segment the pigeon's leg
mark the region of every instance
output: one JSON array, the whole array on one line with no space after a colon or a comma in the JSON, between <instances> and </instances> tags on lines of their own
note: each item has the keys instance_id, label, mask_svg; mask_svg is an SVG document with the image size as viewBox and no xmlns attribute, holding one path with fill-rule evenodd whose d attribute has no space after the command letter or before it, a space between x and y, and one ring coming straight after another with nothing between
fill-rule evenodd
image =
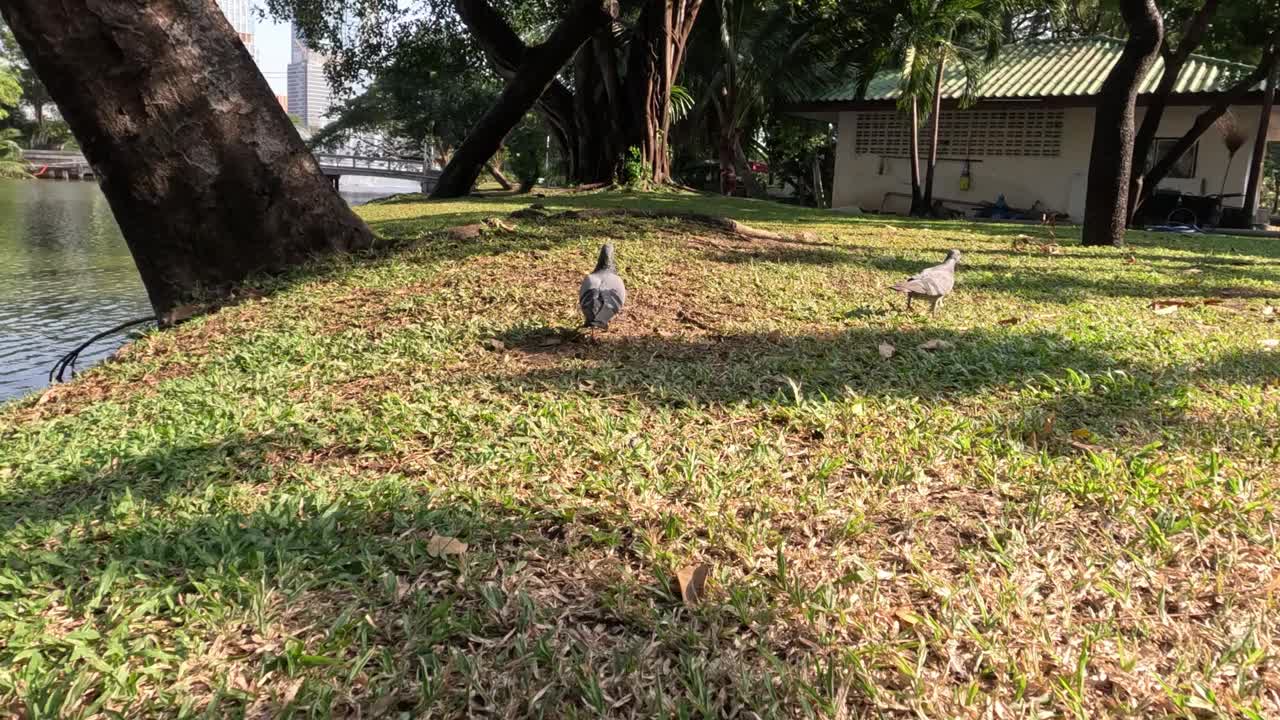
<instances>
[{"instance_id":1,"label":"pigeon's leg","mask_svg":"<svg viewBox=\"0 0 1280 720\"><path fill-rule=\"evenodd\" d=\"M912 306L913 295L909 291L906 295L907 302L906 304L906 308L909 312L911 310Z\"/></svg>"},{"instance_id":2,"label":"pigeon's leg","mask_svg":"<svg viewBox=\"0 0 1280 720\"><path fill-rule=\"evenodd\" d=\"M941 302L942 298L940 297L931 298L930 313L931 314L935 313L938 306Z\"/></svg>"}]
</instances>

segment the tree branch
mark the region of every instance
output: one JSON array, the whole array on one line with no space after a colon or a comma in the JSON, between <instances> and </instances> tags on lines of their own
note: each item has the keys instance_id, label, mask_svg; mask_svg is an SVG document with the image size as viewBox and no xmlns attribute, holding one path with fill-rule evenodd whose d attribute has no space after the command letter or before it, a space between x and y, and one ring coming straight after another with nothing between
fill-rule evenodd
<instances>
[{"instance_id":1,"label":"tree branch","mask_svg":"<svg viewBox=\"0 0 1280 720\"><path fill-rule=\"evenodd\" d=\"M1224 93L1220 94L1217 100L1204 111L1197 116L1192 126L1175 144L1142 178L1142 198L1150 197L1155 187L1164 179L1175 164L1194 144L1205 131L1233 105L1240 101L1261 79L1269 75L1277 60L1277 47L1280 43L1280 30L1271 37L1260 63L1250 74L1239 81Z\"/></svg>"},{"instance_id":2,"label":"tree branch","mask_svg":"<svg viewBox=\"0 0 1280 720\"><path fill-rule=\"evenodd\" d=\"M1141 127L1135 137L1132 162L1134 168L1145 168L1147 158L1159 128L1169 97L1173 91L1189 56L1200 44L1211 19L1217 9L1219 0L1205 0L1204 4L1187 23L1183 37L1174 49L1165 37L1160 50L1164 66L1162 75L1151 102L1146 109ZM1135 172L1132 177L1129 206L1130 222L1136 213L1145 180L1141 173Z\"/></svg>"},{"instance_id":3,"label":"tree branch","mask_svg":"<svg viewBox=\"0 0 1280 720\"><path fill-rule=\"evenodd\" d=\"M558 24L544 43L526 51L520 68L504 89L496 103L478 122L442 173L432 197L446 198L463 196L468 193L482 170L483 164L496 153L505 137L537 102L554 80L561 69L596 30L611 19L600 0L579 0ZM460 3L480 2L484 0L455 0Z\"/></svg>"}]
</instances>

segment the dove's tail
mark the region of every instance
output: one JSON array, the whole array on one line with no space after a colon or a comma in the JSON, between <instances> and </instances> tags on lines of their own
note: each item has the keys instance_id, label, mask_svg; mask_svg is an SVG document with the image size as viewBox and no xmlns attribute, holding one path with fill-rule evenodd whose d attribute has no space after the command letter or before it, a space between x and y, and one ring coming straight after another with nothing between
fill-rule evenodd
<instances>
[{"instance_id":1,"label":"dove's tail","mask_svg":"<svg viewBox=\"0 0 1280 720\"><path fill-rule=\"evenodd\" d=\"M622 297L615 291L606 289L594 288L583 292L580 296L580 304L584 317L584 327L606 329L609 323L620 311L622 307Z\"/></svg>"},{"instance_id":2,"label":"dove's tail","mask_svg":"<svg viewBox=\"0 0 1280 720\"><path fill-rule=\"evenodd\" d=\"M891 286L890 289L896 291L905 293L912 292L919 292L923 289L919 281L910 279L909 280L905 280Z\"/></svg>"}]
</instances>

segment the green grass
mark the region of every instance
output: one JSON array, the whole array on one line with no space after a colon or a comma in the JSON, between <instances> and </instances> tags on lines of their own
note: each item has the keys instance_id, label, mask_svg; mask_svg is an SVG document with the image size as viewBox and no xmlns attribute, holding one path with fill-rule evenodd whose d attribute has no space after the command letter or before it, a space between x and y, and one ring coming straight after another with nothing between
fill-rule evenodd
<instances>
[{"instance_id":1,"label":"green grass","mask_svg":"<svg viewBox=\"0 0 1280 720\"><path fill-rule=\"evenodd\" d=\"M542 198L550 206L640 206L722 213L761 227L808 234L794 242L748 241L667 220L512 221L516 229L458 242L428 231L506 213L530 201L512 197L451 203L393 202L360 208L388 247L261 285L270 294L141 340L72 384L0 408L0 712L37 717L902 717L1280 717L1277 515L1280 468L1280 355L1263 342L1278 337L1280 244L1259 239L1135 235L1128 250L1081 248L1068 230L1049 248L1036 228L849 217L761 203L672 195L598 195ZM596 339L574 336L576 284L603 238L613 239L633 297L621 321ZM953 247L965 252L958 291L936 316L908 312L886 286ZM687 606L671 583L677 570L700 562L712 568L703 599ZM466 554L434 557L428 547L437 534L468 542ZM1168 315L1151 308L1161 298L1191 302ZM917 349L928 340L951 343L938 352Z\"/></svg>"}]
</instances>

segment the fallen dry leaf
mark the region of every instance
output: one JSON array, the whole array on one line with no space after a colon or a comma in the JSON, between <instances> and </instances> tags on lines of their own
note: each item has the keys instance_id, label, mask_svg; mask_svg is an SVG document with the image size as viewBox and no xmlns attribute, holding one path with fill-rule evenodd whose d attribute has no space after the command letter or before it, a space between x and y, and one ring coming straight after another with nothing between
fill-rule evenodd
<instances>
[{"instance_id":1,"label":"fallen dry leaf","mask_svg":"<svg viewBox=\"0 0 1280 720\"><path fill-rule=\"evenodd\" d=\"M483 347L493 352L500 352L506 349L505 343L500 340L491 338L482 342Z\"/></svg>"},{"instance_id":2,"label":"fallen dry leaf","mask_svg":"<svg viewBox=\"0 0 1280 720\"><path fill-rule=\"evenodd\" d=\"M1278 314L1277 312L1277 308L1273 306L1264 306L1262 309L1262 314L1265 316L1270 316Z\"/></svg>"},{"instance_id":3,"label":"fallen dry leaf","mask_svg":"<svg viewBox=\"0 0 1280 720\"><path fill-rule=\"evenodd\" d=\"M1085 428L1078 428L1072 431L1071 435L1073 439L1082 442L1087 442L1093 438L1093 433L1089 430Z\"/></svg>"},{"instance_id":4,"label":"fallen dry leaf","mask_svg":"<svg viewBox=\"0 0 1280 720\"><path fill-rule=\"evenodd\" d=\"M1016 324L1020 322L1018 318L1013 317L1009 317L998 321L998 324L1004 326L1008 326Z\"/></svg>"},{"instance_id":5,"label":"fallen dry leaf","mask_svg":"<svg viewBox=\"0 0 1280 720\"><path fill-rule=\"evenodd\" d=\"M428 542L427 549L428 555L435 557L442 557L450 555L462 555L468 550L468 544L452 537L439 535L433 535Z\"/></svg>"},{"instance_id":6,"label":"fallen dry leaf","mask_svg":"<svg viewBox=\"0 0 1280 720\"><path fill-rule=\"evenodd\" d=\"M1274 349L1280 346L1280 339L1271 338L1262 340L1261 343L1265 350L1269 351Z\"/></svg>"},{"instance_id":7,"label":"fallen dry leaf","mask_svg":"<svg viewBox=\"0 0 1280 720\"><path fill-rule=\"evenodd\" d=\"M1135 264L1137 261L1136 255L1130 254L1125 258L1125 264Z\"/></svg>"},{"instance_id":8,"label":"fallen dry leaf","mask_svg":"<svg viewBox=\"0 0 1280 720\"><path fill-rule=\"evenodd\" d=\"M538 344L542 347L552 347L561 345L563 341L560 337L552 336L542 339Z\"/></svg>"},{"instance_id":9,"label":"fallen dry leaf","mask_svg":"<svg viewBox=\"0 0 1280 720\"><path fill-rule=\"evenodd\" d=\"M710 566L704 563L686 567L679 570L676 575L676 579L682 599L688 605L696 604L704 594L706 581L710 571Z\"/></svg>"},{"instance_id":10,"label":"fallen dry leaf","mask_svg":"<svg viewBox=\"0 0 1280 720\"><path fill-rule=\"evenodd\" d=\"M1154 314L1164 316L1173 314L1177 312L1179 308L1179 305L1159 305L1153 307Z\"/></svg>"},{"instance_id":11,"label":"fallen dry leaf","mask_svg":"<svg viewBox=\"0 0 1280 720\"><path fill-rule=\"evenodd\" d=\"M939 339L934 339L918 345L918 349L926 351L946 350L952 347L952 343Z\"/></svg>"},{"instance_id":12,"label":"fallen dry leaf","mask_svg":"<svg viewBox=\"0 0 1280 720\"><path fill-rule=\"evenodd\" d=\"M887 343L880 343L878 346L878 351L882 358L888 359L894 356L896 349L894 345Z\"/></svg>"},{"instance_id":13,"label":"fallen dry leaf","mask_svg":"<svg viewBox=\"0 0 1280 720\"><path fill-rule=\"evenodd\" d=\"M917 625L921 619L919 616L907 609L900 609L895 611L895 616L904 623L912 626Z\"/></svg>"},{"instance_id":14,"label":"fallen dry leaf","mask_svg":"<svg viewBox=\"0 0 1280 720\"><path fill-rule=\"evenodd\" d=\"M40 395L35 404L36 408L47 404L55 399L57 394L58 388L51 388Z\"/></svg>"}]
</instances>

